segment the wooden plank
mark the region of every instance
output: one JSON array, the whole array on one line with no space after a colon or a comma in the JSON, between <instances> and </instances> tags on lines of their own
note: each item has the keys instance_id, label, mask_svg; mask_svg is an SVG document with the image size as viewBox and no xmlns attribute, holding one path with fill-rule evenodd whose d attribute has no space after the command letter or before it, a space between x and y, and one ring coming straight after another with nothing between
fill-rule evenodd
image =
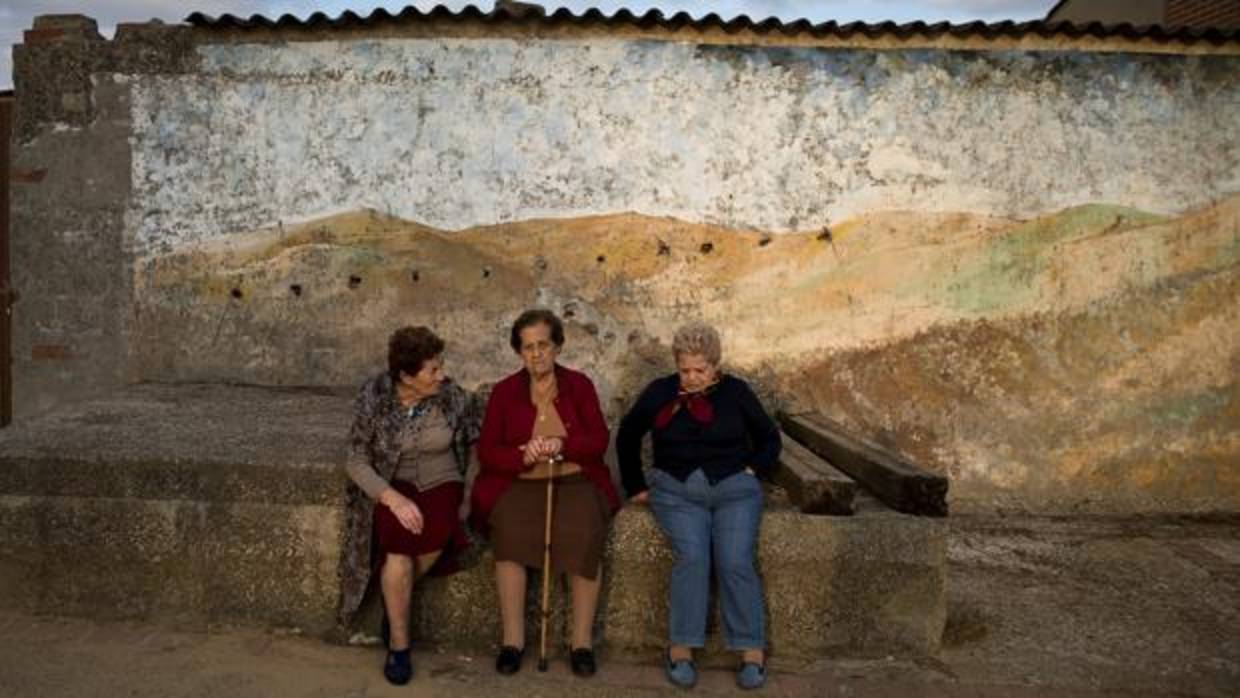
<instances>
[{"instance_id":1,"label":"wooden plank","mask_svg":"<svg viewBox=\"0 0 1240 698\"><path fill-rule=\"evenodd\" d=\"M837 424L822 415L814 414L789 415L781 413L780 421L785 433L851 477L891 508L905 513L929 516L946 516L948 511L946 498L948 483L946 478L926 471L885 451L876 445L851 436Z\"/></svg>"},{"instance_id":2,"label":"wooden plank","mask_svg":"<svg viewBox=\"0 0 1240 698\"><path fill-rule=\"evenodd\" d=\"M804 514L850 515L854 513L853 504L857 487L855 481L801 445L785 433L781 434L782 448L778 467L775 474L775 482L788 491L790 498Z\"/></svg>"}]
</instances>

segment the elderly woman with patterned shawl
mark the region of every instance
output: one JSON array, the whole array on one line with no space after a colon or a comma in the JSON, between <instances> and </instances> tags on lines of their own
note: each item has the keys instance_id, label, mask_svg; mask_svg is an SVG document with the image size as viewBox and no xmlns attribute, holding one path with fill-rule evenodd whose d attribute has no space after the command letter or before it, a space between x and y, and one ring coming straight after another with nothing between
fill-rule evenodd
<instances>
[{"instance_id":1,"label":"elderly woman with patterned shawl","mask_svg":"<svg viewBox=\"0 0 1240 698\"><path fill-rule=\"evenodd\" d=\"M388 369L364 383L356 399L346 470L349 477L346 545L341 562L342 593L338 618L345 629L351 628L371 580L377 571L389 628L388 651L383 674L392 684L407 684L413 672L410 656L409 619L412 585L420 575L455 572L455 557L468 543L460 516L470 452L480 430L480 414L473 396L444 376L442 355L445 343L426 327L407 327L397 330L389 340Z\"/></svg>"}]
</instances>

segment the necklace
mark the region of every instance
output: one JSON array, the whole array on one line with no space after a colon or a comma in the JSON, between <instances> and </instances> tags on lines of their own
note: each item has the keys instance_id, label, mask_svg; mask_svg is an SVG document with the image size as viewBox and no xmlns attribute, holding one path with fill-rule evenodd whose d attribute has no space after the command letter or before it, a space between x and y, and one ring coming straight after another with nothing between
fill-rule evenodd
<instances>
[{"instance_id":1,"label":"necklace","mask_svg":"<svg viewBox=\"0 0 1240 698\"><path fill-rule=\"evenodd\" d=\"M419 397L414 393L412 389L406 388L402 390L403 386L398 386L396 393L396 401L400 405L401 409L405 410L408 418L413 418L422 414L429 408L430 404L429 396L423 396Z\"/></svg>"},{"instance_id":2,"label":"necklace","mask_svg":"<svg viewBox=\"0 0 1240 698\"><path fill-rule=\"evenodd\" d=\"M537 410L539 422L545 422L547 418L546 410L549 409L551 404L558 394L558 386L553 378L545 383L531 383L531 398L535 405Z\"/></svg>"},{"instance_id":3,"label":"necklace","mask_svg":"<svg viewBox=\"0 0 1240 698\"><path fill-rule=\"evenodd\" d=\"M553 378L543 383L536 382L531 384L531 390L532 396L536 402L545 402L554 400L558 393L556 381Z\"/></svg>"}]
</instances>

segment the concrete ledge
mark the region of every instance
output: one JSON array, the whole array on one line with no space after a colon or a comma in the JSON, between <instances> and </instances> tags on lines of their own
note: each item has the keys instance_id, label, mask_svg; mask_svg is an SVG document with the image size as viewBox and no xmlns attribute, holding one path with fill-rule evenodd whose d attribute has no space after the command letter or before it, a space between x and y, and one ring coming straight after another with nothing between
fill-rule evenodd
<instances>
[{"instance_id":1,"label":"concrete ledge","mask_svg":"<svg viewBox=\"0 0 1240 698\"><path fill-rule=\"evenodd\" d=\"M772 652L782 658L809 659L826 655L934 654L938 650L945 618L946 527L943 521L911 517L886 510L867 497L862 509L853 517L816 517L788 509L769 509L764 517L759 542L759 567L767 597L768 638ZM644 509L626 510L616 519L609 551L610 584L604 616L608 646L649 657L666 645L666 603L672 556L650 514ZM722 649L722 637L712 632L708 647Z\"/></svg>"},{"instance_id":2,"label":"concrete ledge","mask_svg":"<svg viewBox=\"0 0 1240 698\"><path fill-rule=\"evenodd\" d=\"M336 566L343 515L338 508L313 505L304 506L206 503L202 501L0 496L0 583L5 607L36 612L116 619L164 619L176 622L216 624L240 623L312 629L329 627L334 617L331 601L337 593Z\"/></svg>"},{"instance_id":3,"label":"concrete ledge","mask_svg":"<svg viewBox=\"0 0 1240 698\"><path fill-rule=\"evenodd\" d=\"M309 391L197 385L145 385L63 409L0 432L0 606L27 611L99 617L289 627L320 634L332 626L337 595L336 567L342 531L343 477L339 472L349 408L348 391ZM863 496L853 517L818 517L796 513L773 489L759 542L760 570L766 586L770 645L781 661L844 655L929 654L937 652L945 618L946 523L898 514ZM612 528L597 630L601 648L610 654L651 657L665 645L666 601L671 555L647 508L622 510ZM413 621L420 641L465 648L489 648L499 636L490 550L480 546L460 574L419 583ZM553 620L557 648L566 634L565 593L558 593ZM529 637L536 640L538 575L530 575ZM711 648L719 650L718 618L712 620Z\"/></svg>"}]
</instances>

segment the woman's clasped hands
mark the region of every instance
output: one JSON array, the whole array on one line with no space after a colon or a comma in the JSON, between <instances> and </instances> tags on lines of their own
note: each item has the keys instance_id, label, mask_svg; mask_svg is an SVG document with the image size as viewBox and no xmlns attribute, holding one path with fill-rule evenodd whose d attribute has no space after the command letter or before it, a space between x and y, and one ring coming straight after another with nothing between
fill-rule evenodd
<instances>
[{"instance_id":1,"label":"woman's clasped hands","mask_svg":"<svg viewBox=\"0 0 1240 698\"><path fill-rule=\"evenodd\" d=\"M563 446L563 439L556 437L535 437L519 448L523 451L523 462L527 469L541 462L555 460L561 455Z\"/></svg>"}]
</instances>

